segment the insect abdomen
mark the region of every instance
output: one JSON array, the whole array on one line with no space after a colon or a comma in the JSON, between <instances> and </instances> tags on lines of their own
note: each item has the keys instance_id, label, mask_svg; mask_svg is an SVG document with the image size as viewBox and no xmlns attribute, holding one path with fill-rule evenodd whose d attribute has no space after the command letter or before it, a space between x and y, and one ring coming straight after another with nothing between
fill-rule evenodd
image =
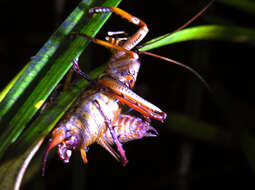
<instances>
[{"instance_id":1,"label":"insect abdomen","mask_svg":"<svg viewBox=\"0 0 255 190\"><path fill-rule=\"evenodd\" d=\"M157 132L148 122L144 121L140 118L124 114L120 114L118 118L113 122L114 130L120 142L123 143L134 140L140 139L144 137L152 137L157 136ZM115 143L112 141L112 137L109 130L107 130L104 134L103 136L105 140L111 144Z\"/></svg>"},{"instance_id":2,"label":"insect abdomen","mask_svg":"<svg viewBox=\"0 0 255 190\"><path fill-rule=\"evenodd\" d=\"M106 130L105 119L101 112L103 111L103 113L110 119L108 120L113 120L119 115L120 111L119 105L115 99L111 96L105 94L101 92L98 92L88 97L81 98L76 105L76 109L69 115L71 115L70 119L76 120L75 125L75 127L81 128L82 130L82 134L84 141L82 146L86 147L95 142ZM97 103L100 104L101 111L99 109L97 106Z\"/></svg>"}]
</instances>

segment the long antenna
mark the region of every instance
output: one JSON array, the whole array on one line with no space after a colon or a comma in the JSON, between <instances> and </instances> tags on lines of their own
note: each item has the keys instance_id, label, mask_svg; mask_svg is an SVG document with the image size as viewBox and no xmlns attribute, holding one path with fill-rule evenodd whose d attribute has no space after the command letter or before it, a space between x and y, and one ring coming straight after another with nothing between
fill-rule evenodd
<instances>
[{"instance_id":1,"label":"long antenna","mask_svg":"<svg viewBox=\"0 0 255 190\"><path fill-rule=\"evenodd\" d=\"M181 26L177 28L177 29L172 32L171 33L171 34L176 32L186 27L200 16L208 9L215 0L211 0L205 7L196 14L194 16Z\"/></svg>"},{"instance_id":2,"label":"long antenna","mask_svg":"<svg viewBox=\"0 0 255 190\"><path fill-rule=\"evenodd\" d=\"M210 87L204 78L196 71L190 67L175 60L162 56L149 52L143 51L144 52L139 52L139 54L143 54L155 57L166 61L177 65L182 67L188 70L194 74L206 87L210 92L211 93L213 94L211 89ZM215 0L211 0L207 5L190 19L185 23L169 34L172 34L186 27L200 16L208 9Z\"/></svg>"},{"instance_id":3,"label":"long antenna","mask_svg":"<svg viewBox=\"0 0 255 190\"><path fill-rule=\"evenodd\" d=\"M184 68L188 70L194 74L206 87L210 92L211 94L212 92L212 91L210 87L204 78L196 71L190 67L175 60L162 56L149 52L143 51L144 52L139 52L139 54L143 54L155 57L166 61L174 64Z\"/></svg>"},{"instance_id":4,"label":"long antenna","mask_svg":"<svg viewBox=\"0 0 255 190\"><path fill-rule=\"evenodd\" d=\"M190 19L185 23L173 31L167 34L167 36L168 36L181 30L186 27L200 16L208 9L215 0L211 0L204 8L197 13ZM148 46L152 43L154 43L162 39L163 38L158 38L158 39L150 43L144 44L139 46L139 48Z\"/></svg>"}]
</instances>

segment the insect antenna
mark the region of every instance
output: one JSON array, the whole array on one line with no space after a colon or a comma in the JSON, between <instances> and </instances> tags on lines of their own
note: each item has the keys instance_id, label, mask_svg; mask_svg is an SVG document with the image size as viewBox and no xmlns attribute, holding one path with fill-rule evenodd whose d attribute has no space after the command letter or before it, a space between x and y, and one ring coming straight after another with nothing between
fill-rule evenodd
<instances>
[{"instance_id":1,"label":"insect antenna","mask_svg":"<svg viewBox=\"0 0 255 190\"><path fill-rule=\"evenodd\" d=\"M176 32L181 30L182 29L186 27L200 16L208 9L215 0L211 0L207 5L206 3L206 6L196 14L194 16L181 26L176 29L172 32L169 34L172 34Z\"/></svg>"},{"instance_id":2,"label":"insect antenna","mask_svg":"<svg viewBox=\"0 0 255 190\"><path fill-rule=\"evenodd\" d=\"M206 81L197 71L190 67L184 64L172 59L162 56L149 52L143 51L144 52L139 52L139 54L143 54L158 58L174 64L182 67L188 70L194 74L206 87L211 94L212 92L212 91L209 85Z\"/></svg>"},{"instance_id":3,"label":"insect antenna","mask_svg":"<svg viewBox=\"0 0 255 190\"><path fill-rule=\"evenodd\" d=\"M211 94L212 92L212 91L210 87L204 78L196 71L190 67L175 60L162 56L150 52L142 51L144 52L139 52L139 54L143 54L155 57L166 61L177 65L182 67L188 70L194 74L206 87ZM172 34L179 31L184 28L186 27L200 16L208 9L215 0L211 0L207 5L190 19L185 23L169 34L168 35ZM139 48L150 45L148 44L143 45L139 46ZM152 42L155 43L155 41ZM159 38L158 40L160 40Z\"/></svg>"},{"instance_id":4,"label":"insect antenna","mask_svg":"<svg viewBox=\"0 0 255 190\"><path fill-rule=\"evenodd\" d=\"M168 36L181 30L186 27L190 24L205 12L211 5L215 0L211 0L204 8L197 13L190 19L185 23L173 31L167 34L167 36ZM154 43L162 39L163 38L159 38L154 40L152 40L154 41L150 43L146 43L142 45L137 46L136 48L139 48L137 49L148 46L152 43ZM162 36L163 37L166 35Z\"/></svg>"}]
</instances>

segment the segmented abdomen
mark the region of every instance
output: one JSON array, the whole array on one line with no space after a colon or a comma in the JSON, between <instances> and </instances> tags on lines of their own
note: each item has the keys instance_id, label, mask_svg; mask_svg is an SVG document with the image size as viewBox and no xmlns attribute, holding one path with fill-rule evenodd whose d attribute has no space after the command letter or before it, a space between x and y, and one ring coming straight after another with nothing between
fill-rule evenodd
<instances>
[{"instance_id":1,"label":"segmented abdomen","mask_svg":"<svg viewBox=\"0 0 255 190\"><path fill-rule=\"evenodd\" d=\"M141 139L141 138L150 136L151 137L157 136L157 131L148 122L144 121L140 118L129 115L124 114L120 114L119 117L114 120L112 124L114 126L114 130L120 142L123 143L134 140ZM103 137L108 143L113 144L114 144L113 140L109 130L107 130L103 135Z\"/></svg>"},{"instance_id":2,"label":"segmented abdomen","mask_svg":"<svg viewBox=\"0 0 255 190\"><path fill-rule=\"evenodd\" d=\"M84 143L81 143L81 147L87 147L95 142L106 130L105 119L102 113L102 111L107 118L112 121L120 114L120 108L117 100L113 96L95 91L96 92L91 91L85 92L77 101L71 108L69 112L68 117L64 119L62 124L69 128L70 130L77 129L81 130L81 135ZM97 104L100 104L101 112L99 108Z\"/></svg>"}]
</instances>

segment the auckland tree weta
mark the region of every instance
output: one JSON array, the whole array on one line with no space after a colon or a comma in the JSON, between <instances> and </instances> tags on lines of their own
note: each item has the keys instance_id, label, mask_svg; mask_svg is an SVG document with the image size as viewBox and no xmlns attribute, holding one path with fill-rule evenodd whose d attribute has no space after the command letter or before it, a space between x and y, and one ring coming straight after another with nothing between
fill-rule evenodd
<instances>
[{"instance_id":1,"label":"auckland tree weta","mask_svg":"<svg viewBox=\"0 0 255 190\"><path fill-rule=\"evenodd\" d=\"M110 37L105 41L93 38L81 33L79 35L95 43L109 48L113 50L113 54L105 69L103 74L95 80L92 81L92 86L89 90L85 90L75 103L72 106L53 131L45 152L43 159L42 173L44 174L48 153L51 149L57 146L59 158L64 162L69 162L73 150L80 150L83 162L87 164L87 158L86 153L90 145L96 142L112 154L116 159L121 161L124 166L128 161L121 143L149 136L157 136L157 132L150 124L150 118L158 120L162 122L166 119L167 114L157 107L136 94L132 89L135 83L140 68L139 53L132 50L145 36L148 32L147 25L140 19L116 7L96 7L89 10L90 13L103 13L112 12L122 17L132 23L139 26L139 29L131 36L127 38L116 38ZM123 114L121 110L124 104L143 115L144 119L126 114ZM73 69L86 79L90 80L87 75L80 70L76 61L74 61ZM194 70L189 67L160 56L159 57L163 59L185 67L190 70L204 82L204 81ZM119 154L115 152L111 145L116 145ZM150 53L146 53L153 56L157 56ZM203 10L198 14L201 14Z\"/></svg>"}]
</instances>

